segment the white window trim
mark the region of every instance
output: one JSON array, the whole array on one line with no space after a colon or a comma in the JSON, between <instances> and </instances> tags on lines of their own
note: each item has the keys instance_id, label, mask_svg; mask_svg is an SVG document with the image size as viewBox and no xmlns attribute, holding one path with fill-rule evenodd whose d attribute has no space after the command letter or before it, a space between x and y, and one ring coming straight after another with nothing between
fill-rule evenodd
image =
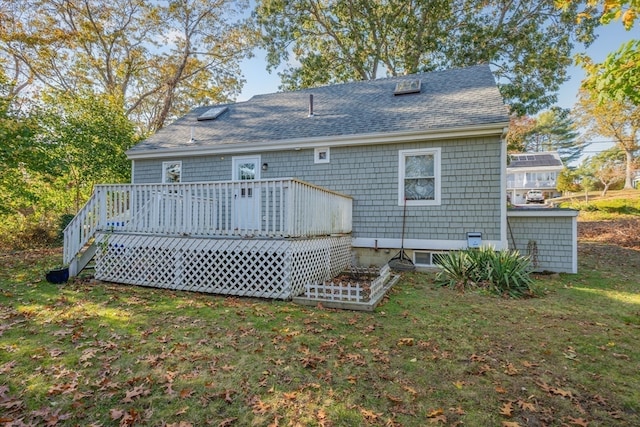
<instances>
[{"instance_id":1,"label":"white window trim","mask_svg":"<svg viewBox=\"0 0 640 427\"><path fill-rule=\"evenodd\" d=\"M398 189L398 205L403 206L405 202L404 198L405 164L405 160L407 156L426 155L434 155L434 167L435 189L434 200L406 200L406 206L437 206L441 205L441 150L440 146L435 148L414 149L406 150L399 150Z\"/></svg>"},{"instance_id":2,"label":"white window trim","mask_svg":"<svg viewBox=\"0 0 640 427\"><path fill-rule=\"evenodd\" d=\"M232 160L231 181L241 181L236 178L236 167L237 163L246 160L252 160L257 159L256 168L256 172L255 170L256 175L254 179L259 181L261 178L261 173L262 159L261 155L245 155L241 156L232 156Z\"/></svg>"},{"instance_id":3,"label":"white window trim","mask_svg":"<svg viewBox=\"0 0 640 427\"><path fill-rule=\"evenodd\" d=\"M315 164L319 164L330 163L330 147L319 147L314 149L314 162ZM326 158L324 159L320 159L320 153L323 153L321 152L326 152Z\"/></svg>"},{"instance_id":4,"label":"white window trim","mask_svg":"<svg viewBox=\"0 0 640 427\"><path fill-rule=\"evenodd\" d=\"M178 183L182 182L182 171L183 173L182 166L182 161L166 161L162 163L162 182L163 184L167 184L166 177L166 170L168 166L168 165L175 164L179 164L180 166L180 178L178 182Z\"/></svg>"}]
</instances>

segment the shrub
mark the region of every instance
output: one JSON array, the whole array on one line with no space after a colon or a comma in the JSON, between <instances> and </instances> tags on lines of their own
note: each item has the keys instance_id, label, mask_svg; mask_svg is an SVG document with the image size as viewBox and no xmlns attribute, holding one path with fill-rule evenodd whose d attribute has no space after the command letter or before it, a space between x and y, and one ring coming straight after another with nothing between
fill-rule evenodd
<instances>
[{"instance_id":1,"label":"shrub","mask_svg":"<svg viewBox=\"0 0 640 427\"><path fill-rule=\"evenodd\" d=\"M470 287L479 287L485 289L494 294L506 297L517 298L533 296L533 281L530 276L531 268L530 258L522 256L517 251L496 251L490 248L482 248L480 249L470 249L448 253L440 259L440 270L436 276L436 282L443 286L448 286L462 291Z\"/></svg>"}]
</instances>

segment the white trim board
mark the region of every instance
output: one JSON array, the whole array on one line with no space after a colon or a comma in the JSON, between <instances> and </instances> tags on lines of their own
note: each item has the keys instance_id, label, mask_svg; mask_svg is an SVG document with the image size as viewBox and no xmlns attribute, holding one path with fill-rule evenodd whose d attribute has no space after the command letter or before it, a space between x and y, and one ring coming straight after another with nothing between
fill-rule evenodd
<instances>
[{"instance_id":1,"label":"white trim board","mask_svg":"<svg viewBox=\"0 0 640 427\"><path fill-rule=\"evenodd\" d=\"M438 240L416 239L404 239L404 249L413 250L455 250L466 249L468 244L468 240ZM402 239L380 238L381 239L370 238L364 238L352 238L352 246L357 248L388 249L399 249L402 245ZM499 249L506 249L500 241L490 240L483 240L481 245Z\"/></svg>"},{"instance_id":2,"label":"white trim board","mask_svg":"<svg viewBox=\"0 0 640 427\"><path fill-rule=\"evenodd\" d=\"M477 137L481 137L503 135L508 122L457 128L439 129L407 132L346 135L339 135L258 142L238 143L222 143L198 146L181 146L139 150L128 150L126 154L129 160L142 159L154 159L193 156L244 154L258 152L310 149L326 147L352 146L386 144Z\"/></svg>"}]
</instances>

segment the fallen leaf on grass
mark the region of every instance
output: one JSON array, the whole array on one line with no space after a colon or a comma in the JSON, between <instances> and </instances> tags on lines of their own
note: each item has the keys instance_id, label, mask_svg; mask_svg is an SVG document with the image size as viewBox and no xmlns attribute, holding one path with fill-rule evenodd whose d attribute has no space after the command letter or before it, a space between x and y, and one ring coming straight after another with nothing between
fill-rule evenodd
<instances>
[{"instance_id":1,"label":"fallen leaf on grass","mask_svg":"<svg viewBox=\"0 0 640 427\"><path fill-rule=\"evenodd\" d=\"M627 355L619 353L614 353L616 352L612 353L612 356L616 358L626 360L630 360L630 357Z\"/></svg>"},{"instance_id":2,"label":"fallen leaf on grass","mask_svg":"<svg viewBox=\"0 0 640 427\"><path fill-rule=\"evenodd\" d=\"M504 427L521 427L519 423L516 422L502 421L501 426Z\"/></svg>"},{"instance_id":3,"label":"fallen leaf on grass","mask_svg":"<svg viewBox=\"0 0 640 427\"><path fill-rule=\"evenodd\" d=\"M507 401L509 402L504 403L501 408L499 412L500 414L508 417L512 417L513 415L513 405L511 401Z\"/></svg>"},{"instance_id":4,"label":"fallen leaf on grass","mask_svg":"<svg viewBox=\"0 0 640 427\"><path fill-rule=\"evenodd\" d=\"M534 404L532 403L520 400L518 400L517 403L518 407L523 410L531 412L536 412L536 408Z\"/></svg>"},{"instance_id":5,"label":"fallen leaf on grass","mask_svg":"<svg viewBox=\"0 0 640 427\"><path fill-rule=\"evenodd\" d=\"M0 366L0 374L7 374L11 370L17 365L17 362L13 361L10 361Z\"/></svg>"},{"instance_id":6,"label":"fallen leaf on grass","mask_svg":"<svg viewBox=\"0 0 640 427\"><path fill-rule=\"evenodd\" d=\"M397 346L413 346L415 342L414 339L415 338L400 338L397 342Z\"/></svg>"},{"instance_id":7,"label":"fallen leaf on grass","mask_svg":"<svg viewBox=\"0 0 640 427\"><path fill-rule=\"evenodd\" d=\"M190 407L186 406L177 411L174 415L177 415L175 416L186 414L189 408Z\"/></svg>"},{"instance_id":8,"label":"fallen leaf on grass","mask_svg":"<svg viewBox=\"0 0 640 427\"><path fill-rule=\"evenodd\" d=\"M258 400L258 401L254 403L252 409L255 415L256 414L264 414L268 413L271 408L272 407L268 404L267 404L260 400Z\"/></svg>"},{"instance_id":9,"label":"fallen leaf on grass","mask_svg":"<svg viewBox=\"0 0 640 427\"><path fill-rule=\"evenodd\" d=\"M50 357L55 358L65 353L62 350L58 349L51 349L49 352Z\"/></svg>"},{"instance_id":10,"label":"fallen leaf on grass","mask_svg":"<svg viewBox=\"0 0 640 427\"><path fill-rule=\"evenodd\" d=\"M193 389L182 389L179 394L180 398L185 399L190 397L193 395L194 391Z\"/></svg>"},{"instance_id":11,"label":"fallen leaf on grass","mask_svg":"<svg viewBox=\"0 0 640 427\"><path fill-rule=\"evenodd\" d=\"M537 385L544 391L550 394L557 395L559 395L563 397L572 397L572 393L568 391L563 390L559 388L553 387L543 382L536 382Z\"/></svg>"},{"instance_id":12,"label":"fallen leaf on grass","mask_svg":"<svg viewBox=\"0 0 640 427\"><path fill-rule=\"evenodd\" d=\"M362 415L365 419L366 420L370 422L374 422L378 420L378 418L383 414L381 413L376 413L370 410L365 409L361 407L360 411Z\"/></svg>"},{"instance_id":13,"label":"fallen leaf on grass","mask_svg":"<svg viewBox=\"0 0 640 427\"><path fill-rule=\"evenodd\" d=\"M464 415L467 413L459 406L455 408L449 408L449 412L451 412L457 415Z\"/></svg>"},{"instance_id":14,"label":"fallen leaf on grass","mask_svg":"<svg viewBox=\"0 0 640 427\"><path fill-rule=\"evenodd\" d=\"M220 392L220 397L222 397L225 401L226 403L231 404L233 403L233 400L232 395L235 393L234 390L228 389L221 393Z\"/></svg>"},{"instance_id":15,"label":"fallen leaf on grass","mask_svg":"<svg viewBox=\"0 0 640 427\"><path fill-rule=\"evenodd\" d=\"M439 408L438 409L432 410L427 413L427 417L430 418L434 418L444 414L444 413L443 409Z\"/></svg>"},{"instance_id":16,"label":"fallen leaf on grass","mask_svg":"<svg viewBox=\"0 0 640 427\"><path fill-rule=\"evenodd\" d=\"M292 401L297 399L297 397L298 393L294 391L292 392L284 392L283 395L284 398Z\"/></svg>"},{"instance_id":17,"label":"fallen leaf on grass","mask_svg":"<svg viewBox=\"0 0 640 427\"><path fill-rule=\"evenodd\" d=\"M508 374L506 375L514 376L518 374L519 374L519 370L511 363L509 363L505 368L504 373Z\"/></svg>"},{"instance_id":18,"label":"fallen leaf on grass","mask_svg":"<svg viewBox=\"0 0 640 427\"><path fill-rule=\"evenodd\" d=\"M413 388L405 385L404 387L403 385L403 389L412 395L415 396L417 395L417 391Z\"/></svg>"},{"instance_id":19,"label":"fallen leaf on grass","mask_svg":"<svg viewBox=\"0 0 640 427\"><path fill-rule=\"evenodd\" d=\"M125 396L122 400L123 403L128 403L132 402L137 398L141 396L146 396L150 394L150 390L146 388L143 386L136 386L131 390L127 391Z\"/></svg>"},{"instance_id":20,"label":"fallen leaf on grass","mask_svg":"<svg viewBox=\"0 0 640 427\"><path fill-rule=\"evenodd\" d=\"M388 400L392 402L393 403L398 405L403 403L403 400L400 398L395 396L389 395L387 394L386 396Z\"/></svg>"},{"instance_id":21,"label":"fallen leaf on grass","mask_svg":"<svg viewBox=\"0 0 640 427\"><path fill-rule=\"evenodd\" d=\"M576 418L568 417L567 419L569 424L581 427L588 427L588 422L585 420L581 418Z\"/></svg>"},{"instance_id":22,"label":"fallen leaf on grass","mask_svg":"<svg viewBox=\"0 0 640 427\"><path fill-rule=\"evenodd\" d=\"M235 420L236 422L237 418L226 418L218 424L218 427L228 427L235 423Z\"/></svg>"},{"instance_id":23,"label":"fallen leaf on grass","mask_svg":"<svg viewBox=\"0 0 640 427\"><path fill-rule=\"evenodd\" d=\"M441 423L446 424L447 422L447 417L444 415L438 415L440 416L433 417L429 419L429 422L433 424L434 423Z\"/></svg>"}]
</instances>

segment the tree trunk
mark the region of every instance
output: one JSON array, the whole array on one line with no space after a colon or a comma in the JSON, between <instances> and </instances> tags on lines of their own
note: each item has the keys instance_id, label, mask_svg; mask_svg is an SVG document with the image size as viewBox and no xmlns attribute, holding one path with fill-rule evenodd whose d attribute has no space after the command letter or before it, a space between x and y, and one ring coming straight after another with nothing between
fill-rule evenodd
<instances>
[{"instance_id":1,"label":"tree trunk","mask_svg":"<svg viewBox=\"0 0 640 427\"><path fill-rule=\"evenodd\" d=\"M626 165L625 182L624 189L633 189L632 180L633 176L632 175L633 169L632 169L634 157L633 155L633 151L626 149L625 148L626 160Z\"/></svg>"}]
</instances>

